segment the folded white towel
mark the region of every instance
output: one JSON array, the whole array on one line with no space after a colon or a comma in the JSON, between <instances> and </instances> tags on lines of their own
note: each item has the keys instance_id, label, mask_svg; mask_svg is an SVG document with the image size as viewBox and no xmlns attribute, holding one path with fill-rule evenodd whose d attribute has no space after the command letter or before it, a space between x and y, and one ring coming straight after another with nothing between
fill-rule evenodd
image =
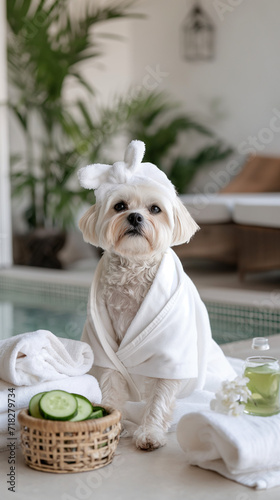
<instances>
[{"instance_id":1,"label":"folded white towel","mask_svg":"<svg viewBox=\"0 0 280 500\"><path fill-rule=\"evenodd\" d=\"M44 382L31 386L15 387L14 397L10 397L10 401L12 401L12 407L10 407L10 415L14 416L12 410L15 410L15 431L18 432L20 428L17 418L17 416L20 410L27 407L32 396L40 392L58 389L83 395L96 404L100 404L102 397L98 382L94 377L88 374L76 377L67 377L62 379ZM0 449L6 449L8 432L8 395L12 393L8 389L12 387L12 385L0 380Z\"/></svg>"},{"instance_id":2,"label":"folded white towel","mask_svg":"<svg viewBox=\"0 0 280 500\"><path fill-rule=\"evenodd\" d=\"M38 393L55 389L65 390L69 392L78 393L99 404L101 400L101 392L97 380L92 376L88 374L75 377L66 377L62 379L47 381L31 386L27 386L15 387L15 397L9 399L14 403L13 409L17 410L27 407L32 396ZM12 385L0 380L0 414L8 411L8 389L12 387Z\"/></svg>"},{"instance_id":3,"label":"folded white towel","mask_svg":"<svg viewBox=\"0 0 280 500\"><path fill-rule=\"evenodd\" d=\"M183 415L194 410L204 410L209 408L210 402L214 395L213 393L206 390L195 390L190 396L183 398L178 398L175 405L172 422L168 430L170 432L175 432L177 424ZM124 429L121 437L128 437L133 436L133 434L141 423L146 404L144 401L138 402L126 401L124 408L124 412L125 417L124 422Z\"/></svg>"},{"instance_id":4,"label":"folded white towel","mask_svg":"<svg viewBox=\"0 0 280 500\"><path fill-rule=\"evenodd\" d=\"M40 330L33 332L25 333L0 341L0 379L18 386L26 386L50 380L56 380L70 376L79 376L88 372L92 366L93 360L93 352L89 345L83 342L67 339L59 338L50 332L45 330Z\"/></svg>"},{"instance_id":5,"label":"folded white towel","mask_svg":"<svg viewBox=\"0 0 280 500\"><path fill-rule=\"evenodd\" d=\"M188 463L197 466L215 471L228 478L245 485L259 489L264 489L280 485L280 415L269 417L261 417L245 415L237 417L216 413L210 410L188 413L182 417L177 426L177 437L180 445L186 454Z\"/></svg>"},{"instance_id":6,"label":"folded white towel","mask_svg":"<svg viewBox=\"0 0 280 500\"><path fill-rule=\"evenodd\" d=\"M171 426L168 428L169 432L174 432L178 423L182 416L188 413L206 410L210 409L210 401L215 397L215 393L212 391L218 391L221 384L221 377L227 378L232 373L229 371L224 371L224 366L222 362L220 365L221 372L219 378L215 369L211 373L211 363L209 363L205 383L203 389L197 389L186 396L180 394L176 400ZM122 434L123 437L133 436L133 434L137 428L141 423L145 407L145 401L132 401L128 400L125 404L123 413L124 417L124 430ZM235 358L225 358L225 361L229 363L230 368L241 374L242 372L243 361ZM215 358L215 349L211 361L214 365ZM95 372L95 367L93 365L92 372ZM218 357L217 364L222 359ZM145 383L143 380L142 384L143 388ZM137 382L140 382L138 378Z\"/></svg>"}]
</instances>

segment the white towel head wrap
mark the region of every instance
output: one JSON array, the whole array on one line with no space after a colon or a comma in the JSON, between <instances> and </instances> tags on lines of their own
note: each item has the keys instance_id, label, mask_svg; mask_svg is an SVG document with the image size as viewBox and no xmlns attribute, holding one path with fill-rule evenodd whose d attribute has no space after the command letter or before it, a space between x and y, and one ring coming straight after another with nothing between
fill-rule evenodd
<instances>
[{"instance_id":1,"label":"white towel head wrap","mask_svg":"<svg viewBox=\"0 0 280 500\"><path fill-rule=\"evenodd\" d=\"M151 163L141 163L145 152L145 144L141 141L137 140L133 140L127 147L124 157L124 161L120 161L116 162L112 165L102 164L92 164L80 169L78 173L79 180L82 187L95 190L95 194L97 201L101 201L107 193L108 194L117 189L120 184L140 185L138 184L148 185L163 189L166 195L171 199L176 198L176 192L175 188L164 172L160 170L157 166Z\"/></svg>"}]
</instances>

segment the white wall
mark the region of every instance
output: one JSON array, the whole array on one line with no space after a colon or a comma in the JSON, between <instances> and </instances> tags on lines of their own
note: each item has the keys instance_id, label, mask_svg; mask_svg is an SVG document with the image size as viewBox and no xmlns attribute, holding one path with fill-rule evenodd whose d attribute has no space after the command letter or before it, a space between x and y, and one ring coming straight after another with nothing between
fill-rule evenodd
<instances>
[{"instance_id":1,"label":"white wall","mask_svg":"<svg viewBox=\"0 0 280 500\"><path fill-rule=\"evenodd\" d=\"M84 64L79 66L82 70L83 74L87 80L89 80L97 91L96 98L103 102L108 102L117 93L123 92L129 85L132 77L131 56L131 29L130 22L125 19L118 19L98 23L92 32L93 37L98 44L96 49L101 52L101 56L88 61ZM73 17L78 17L83 14L85 6L92 4L93 6L92 10L94 11L98 4L103 5L110 4L110 2L101 0L69 0L70 11ZM71 101L73 98L73 91L78 90L72 87L67 89L66 98ZM113 34L117 39L112 38Z\"/></svg>"},{"instance_id":2,"label":"white wall","mask_svg":"<svg viewBox=\"0 0 280 500\"><path fill-rule=\"evenodd\" d=\"M233 144L237 146L249 136L258 134L263 127L268 127L275 107L280 110L280 31L279 27L280 11L280 0L226 0L218 2L214 0L205 0L200 2L210 15L216 27L216 55L213 61L205 62L188 62L183 60L180 51L180 33L183 21L193 2L184 0L143 0L138 8L147 13L148 17L147 21L133 23L133 73L135 81L140 81L147 65L154 67L158 66L169 75L162 79L161 86L182 102L186 110L201 116L208 115L214 100L218 101L225 116L223 120L212 119L212 125L219 134ZM280 132L265 148L266 153L280 154ZM228 9L222 12L221 5Z\"/></svg>"},{"instance_id":3,"label":"white wall","mask_svg":"<svg viewBox=\"0 0 280 500\"><path fill-rule=\"evenodd\" d=\"M218 133L236 147L251 135L257 135L264 127L268 127L275 107L280 110L280 31L279 27L280 11L280 0L220 0L215 8L215 0L201 0L201 4L206 8L216 26L216 55L213 61L189 63L181 57L180 38L182 24L192 4L192 0L138 0L134 10L146 14L146 19L112 21L99 25L98 33L113 33L124 37L119 41L103 39L102 46L105 54L98 60L86 63L83 72L92 81L97 89L98 100L108 103L115 95L128 89L132 83L140 85L144 82L153 85L156 81L150 74L158 66L165 75L159 74L158 88L167 90L176 99L182 102L185 110L210 123ZM280 154L280 132L264 149L265 153ZM228 6L232 11L225 11L221 20L217 5ZM67 98L72 99L76 89L72 87L66 94ZM86 1L72 1L75 9ZM214 109L218 102L219 108L216 113Z\"/></svg>"},{"instance_id":4,"label":"white wall","mask_svg":"<svg viewBox=\"0 0 280 500\"><path fill-rule=\"evenodd\" d=\"M113 21L105 29L125 34L126 42L107 42L105 59L102 59L103 69L86 68L86 74L91 75L99 91L99 97L104 102L108 102L113 95L128 88L130 84L141 85L168 91L172 97L182 103L182 108L210 126L221 137L234 147L242 155L241 162L247 153L255 151L265 155L280 155L280 31L279 27L280 11L280 0L200 0L201 4L207 11L216 27L216 51L214 60L205 62L188 62L182 58L182 28L184 20L193 4L193 0L138 0L134 11L146 14L146 20ZM209 172L220 170L226 166L226 161L200 173L195 180L195 184L202 190L205 183L209 181ZM191 136L182 146L186 152L193 149L195 142Z\"/></svg>"}]
</instances>

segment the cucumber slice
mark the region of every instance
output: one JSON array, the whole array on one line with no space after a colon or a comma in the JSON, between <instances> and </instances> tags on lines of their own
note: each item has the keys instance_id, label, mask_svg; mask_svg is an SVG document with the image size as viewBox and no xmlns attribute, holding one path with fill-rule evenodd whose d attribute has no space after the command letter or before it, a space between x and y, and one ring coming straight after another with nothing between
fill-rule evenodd
<instances>
[{"instance_id":1,"label":"cucumber slice","mask_svg":"<svg viewBox=\"0 0 280 500\"><path fill-rule=\"evenodd\" d=\"M78 405L77 400L73 395L65 391L59 390L51 390L53 391L46 392L41 398L39 402L39 408L44 418L52 420L57 420L64 421L69 420L74 417L77 413L78 409Z\"/></svg>"},{"instance_id":2,"label":"cucumber slice","mask_svg":"<svg viewBox=\"0 0 280 500\"><path fill-rule=\"evenodd\" d=\"M92 412L88 418L89 419L95 419L103 417L103 414L102 409L98 409L100 410L96 410Z\"/></svg>"},{"instance_id":3,"label":"cucumber slice","mask_svg":"<svg viewBox=\"0 0 280 500\"><path fill-rule=\"evenodd\" d=\"M93 407L90 401L85 397L81 395L77 394L71 394L76 398L78 406L78 411L76 415L72 418L71 417L71 421L80 421L88 419L93 410Z\"/></svg>"},{"instance_id":4,"label":"cucumber slice","mask_svg":"<svg viewBox=\"0 0 280 500\"><path fill-rule=\"evenodd\" d=\"M96 410L101 410L102 412L102 416L107 416L109 414L105 409L104 407L100 406L93 406L93 412L98 411Z\"/></svg>"},{"instance_id":5,"label":"cucumber slice","mask_svg":"<svg viewBox=\"0 0 280 500\"><path fill-rule=\"evenodd\" d=\"M40 411L39 404L39 402L41 398L45 393L46 392L42 392L38 393L32 397L29 403L29 414L33 417L42 419L43 417Z\"/></svg>"}]
</instances>

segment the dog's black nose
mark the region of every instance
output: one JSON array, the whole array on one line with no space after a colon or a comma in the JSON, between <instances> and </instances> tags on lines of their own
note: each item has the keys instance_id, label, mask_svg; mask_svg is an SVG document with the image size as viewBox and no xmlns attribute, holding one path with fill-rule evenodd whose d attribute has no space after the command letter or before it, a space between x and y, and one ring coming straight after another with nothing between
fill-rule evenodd
<instances>
[{"instance_id":1,"label":"dog's black nose","mask_svg":"<svg viewBox=\"0 0 280 500\"><path fill-rule=\"evenodd\" d=\"M142 215L136 212L132 212L134 213L130 213L127 218L128 222L134 227L136 227L142 223L144 219Z\"/></svg>"}]
</instances>

